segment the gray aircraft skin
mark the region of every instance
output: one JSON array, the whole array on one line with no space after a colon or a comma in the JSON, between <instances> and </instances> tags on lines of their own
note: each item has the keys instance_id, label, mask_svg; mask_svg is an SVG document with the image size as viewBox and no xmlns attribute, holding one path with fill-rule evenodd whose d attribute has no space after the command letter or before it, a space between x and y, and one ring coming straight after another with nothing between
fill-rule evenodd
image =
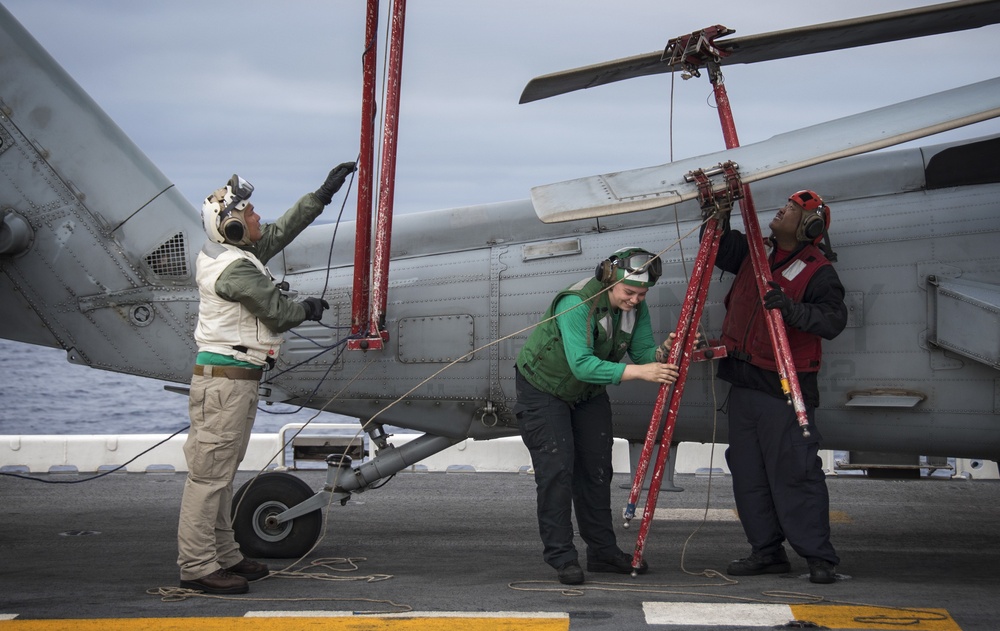
<instances>
[{"instance_id":1,"label":"gray aircraft skin","mask_svg":"<svg viewBox=\"0 0 1000 631\"><path fill-rule=\"evenodd\" d=\"M334 485L343 493L359 490L461 440L514 436L514 363L517 352L557 291L590 274L607 254L631 245L662 253L664 276L647 297L658 339L674 328L696 251L701 213L695 201L604 217L545 224L528 200L401 215L394 218L384 350L345 351L350 326L355 232L353 222L312 226L268 266L299 297L322 296L331 304L321 323L307 322L287 334L278 362L261 383L262 398L358 417L379 446L385 446L382 424L415 430L425 436L398 449L387 447ZM824 344L819 421L826 449L1000 459L1000 173L1000 136L963 142L843 158L762 180L752 185L758 212L764 227L789 194L804 187L818 191L832 207L831 236L851 315L845 332ZM200 214L4 8L0 11L0 337L65 350L72 363L187 385L196 353L193 332L199 307L193 262L206 239ZM692 364L673 441L726 442L725 383L714 380L711 362ZM644 440L657 390L654 384L629 382L613 389L615 435L637 443ZM732 277L716 272L701 322L709 338L718 337L725 311L722 302ZM719 163L721 154L704 157L705 169Z\"/></svg>"}]
</instances>

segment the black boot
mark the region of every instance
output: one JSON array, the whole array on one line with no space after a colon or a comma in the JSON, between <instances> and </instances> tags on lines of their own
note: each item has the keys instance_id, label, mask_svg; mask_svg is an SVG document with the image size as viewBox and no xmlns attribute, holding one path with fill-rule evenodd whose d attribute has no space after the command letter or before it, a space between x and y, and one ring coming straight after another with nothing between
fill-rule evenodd
<instances>
[{"instance_id":1,"label":"black boot","mask_svg":"<svg viewBox=\"0 0 1000 631\"><path fill-rule=\"evenodd\" d=\"M775 553L768 555L752 552L750 556L731 562L727 568L727 574L735 576L748 576L766 574L778 574L790 572L790 565L784 548L779 548Z\"/></svg>"},{"instance_id":2,"label":"black boot","mask_svg":"<svg viewBox=\"0 0 1000 631\"><path fill-rule=\"evenodd\" d=\"M836 579L836 566L830 562L820 559L809 559L808 563L810 574L809 580L813 583L825 584L834 583Z\"/></svg>"},{"instance_id":3,"label":"black boot","mask_svg":"<svg viewBox=\"0 0 1000 631\"><path fill-rule=\"evenodd\" d=\"M582 569L578 561L574 560L561 565L557 570L560 583L571 585L576 585L584 583L585 577Z\"/></svg>"},{"instance_id":4,"label":"black boot","mask_svg":"<svg viewBox=\"0 0 1000 631\"><path fill-rule=\"evenodd\" d=\"M633 570L633 556L629 554L619 551L614 556L608 557L603 557L593 554L588 550L588 555L587 570L593 572L603 572L627 574L631 574ZM635 568L636 574L643 574L648 571L648 565L645 560L642 560L639 568Z\"/></svg>"}]
</instances>

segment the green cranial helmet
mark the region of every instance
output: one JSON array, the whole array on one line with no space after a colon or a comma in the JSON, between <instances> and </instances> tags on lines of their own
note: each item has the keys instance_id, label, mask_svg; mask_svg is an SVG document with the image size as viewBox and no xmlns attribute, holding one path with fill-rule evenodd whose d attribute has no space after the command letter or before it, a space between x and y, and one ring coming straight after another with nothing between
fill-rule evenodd
<instances>
[{"instance_id":1,"label":"green cranial helmet","mask_svg":"<svg viewBox=\"0 0 1000 631\"><path fill-rule=\"evenodd\" d=\"M646 288L653 287L662 274L662 267L660 259L651 253L641 248L632 247L619 250L597 266L596 277L605 284L620 281L627 285Z\"/></svg>"}]
</instances>

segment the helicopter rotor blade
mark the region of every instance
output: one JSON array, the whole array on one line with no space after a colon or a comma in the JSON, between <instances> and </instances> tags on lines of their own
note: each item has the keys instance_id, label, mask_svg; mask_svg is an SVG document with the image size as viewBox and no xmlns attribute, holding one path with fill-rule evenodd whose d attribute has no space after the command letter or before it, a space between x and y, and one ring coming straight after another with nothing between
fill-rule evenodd
<instances>
[{"instance_id":1,"label":"helicopter rotor blade","mask_svg":"<svg viewBox=\"0 0 1000 631\"><path fill-rule=\"evenodd\" d=\"M538 217L545 223L592 218L641 211L679 203L697 197L698 186L684 177L695 169L709 169L724 162L733 161L738 165L740 177L745 184L835 159L868 152L1000 116L1000 77L918 98L774 136L769 139L729 150L655 166L570 180L531 188L531 199Z\"/></svg>"},{"instance_id":2,"label":"helicopter rotor blade","mask_svg":"<svg viewBox=\"0 0 1000 631\"><path fill-rule=\"evenodd\" d=\"M718 62L722 65L751 63L818 53L977 28L1000 22L1000 0L962 0L881 14L728 39L720 38L713 43L725 54ZM574 91L638 77L671 72L677 69L666 60L662 51L648 53L549 74L534 78L524 88L519 102L523 104Z\"/></svg>"}]
</instances>

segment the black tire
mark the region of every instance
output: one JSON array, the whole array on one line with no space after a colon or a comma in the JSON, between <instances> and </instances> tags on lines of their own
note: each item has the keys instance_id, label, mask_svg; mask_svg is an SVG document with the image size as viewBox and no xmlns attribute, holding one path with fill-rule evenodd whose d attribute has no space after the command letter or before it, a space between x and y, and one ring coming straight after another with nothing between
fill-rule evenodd
<instances>
[{"instance_id":1,"label":"black tire","mask_svg":"<svg viewBox=\"0 0 1000 631\"><path fill-rule=\"evenodd\" d=\"M297 558L306 554L318 539L322 526L322 514L319 509L277 526L267 526L266 521L269 516L279 514L313 496L313 492L308 484L295 476L281 472L270 472L261 475L243 485L235 494L233 500L233 525L235 537L245 556L264 558Z\"/></svg>"}]
</instances>

